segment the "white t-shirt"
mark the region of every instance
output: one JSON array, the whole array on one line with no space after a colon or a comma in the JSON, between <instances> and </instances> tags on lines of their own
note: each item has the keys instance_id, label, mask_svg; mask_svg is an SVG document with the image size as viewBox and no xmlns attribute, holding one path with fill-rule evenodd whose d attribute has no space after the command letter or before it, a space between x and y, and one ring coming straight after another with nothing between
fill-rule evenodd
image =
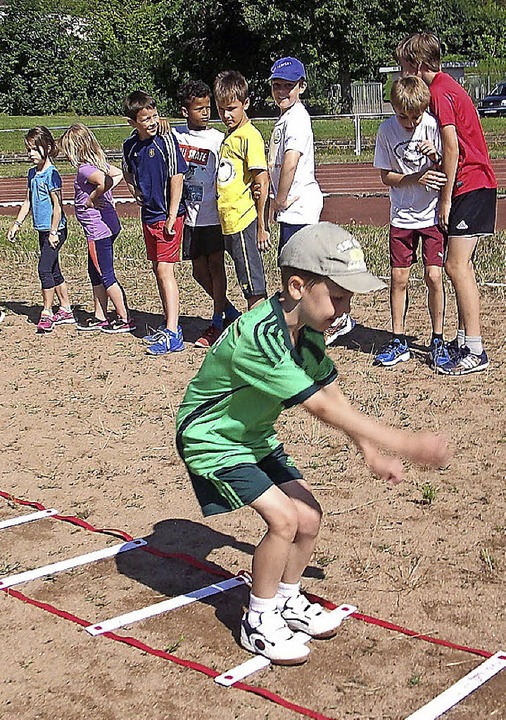
<instances>
[{"instance_id":1,"label":"white t-shirt","mask_svg":"<svg viewBox=\"0 0 506 720\"><path fill-rule=\"evenodd\" d=\"M432 161L418 150L421 141L430 140L441 153L441 141L437 121L430 113L424 112L420 124L413 130L408 131L403 128L395 115L381 123L376 140L374 163L374 167L407 175L430 169L433 165ZM390 187L390 222L394 227L405 228L422 228L437 225L438 218L439 191L431 190L427 191L424 186L416 183L403 187Z\"/></svg>"},{"instance_id":2,"label":"white t-shirt","mask_svg":"<svg viewBox=\"0 0 506 720\"><path fill-rule=\"evenodd\" d=\"M323 205L323 197L315 176L314 145L310 116L301 102L297 102L276 121L270 140L268 165L273 194L277 194L284 155L289 150L295 150L301 153L291 188L288 195L288 201L295 200L287 209L277 213L276 220L290 224L313 224L318 222Z\"/></svg>"},{"instance_id":3,"label":"white t-shirt","mask_svg":"<svg viewBox=\"0 0 506 720\"><path fill-rule=\"evenodd\" d=\"M219 150L225 134L211 127L204 130L191 130L186 126L179 126L172 129L178 142L181 152L189 167L184 179L183 197L187 208L186 224L193 227L200 226L220 225L217 207L216 178L218 164Z\"/></svg>"}]
</instances>

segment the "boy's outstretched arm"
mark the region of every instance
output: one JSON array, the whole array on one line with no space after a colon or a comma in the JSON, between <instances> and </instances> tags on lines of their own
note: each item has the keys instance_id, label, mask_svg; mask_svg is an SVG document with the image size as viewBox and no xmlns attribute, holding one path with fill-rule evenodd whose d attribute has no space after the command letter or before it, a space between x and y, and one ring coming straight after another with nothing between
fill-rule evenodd
<instances>
[{"instance_id":1,"label":"boy's outstretched arm","mask_svg":"<svg viewBox=\"0 0 506 720\"><path fill-rule=\"evenodd\" d=\"M278 189L276 196L272 199L272 209L274 213L286 209L298 199L297 197L289 197L290 190L294 180L295 174L301 154L298 150L287 150L284 156L281 168Z\"/></svg>"},{"instance_id":2,"label":"boy's outstretched arm","mask_svg":"<svg viewBox=\"0 0 506 720\"><path fill-rule=\"evenodd\" d=\"M459 155L459 144L455 126L451 125L447 125L440 129L443 150L442 155L441 169L447 177L447 181L441 192L439 208L439 224L444 231L448 231L448 224L452 201L452 195L457 171Z\"/></svg>"},{"instance_id":3,"label":"boy's outstretched arm","mask_svg":"<svg viewBox=\"0 0 506 720\"><path fill-rule=\"evenodd\" d=\"M257 243L258 249L262 252L268 250L270 246L270 238L268 229L266 225L266 207L269 185L269 178L267 170L252 170L254 177L254 186L258 186L253 195L257 211L258 220L257 231Z\"/></svg>"},{"instance_id":4,"label":"boy's outstretched arm","mask_svg":"<svg viewBox=\"0 0 506 720\"><path fill-rule=\"evenodd\" d=\"M364 459L371 470L382 478L396 483L402 480L402 465L397 458L390 458L379 453L380 448L418 464L444 468L452 457L445 438L430 432L409 432L381 424L364 414L354 409L339 388L336 381L315 393L302 404L304 408L327 424L341 430L350 437L364 455Z\"/></svg>"}]
</instances>

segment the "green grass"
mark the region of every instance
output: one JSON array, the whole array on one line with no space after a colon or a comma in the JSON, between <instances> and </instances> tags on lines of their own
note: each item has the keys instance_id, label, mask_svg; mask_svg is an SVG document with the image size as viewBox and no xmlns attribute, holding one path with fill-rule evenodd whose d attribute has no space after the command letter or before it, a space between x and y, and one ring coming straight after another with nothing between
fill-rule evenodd
<instances>
[{"instance_id":1,"label":"green grass","mask_svg":"<svg viewBox=\"0 0 506 720\"><path fill-rule=\"evenodd\" d=\"M81 117L70 115L44 116L26 116L12 117L0 114L0 156L6 154L24 154L23 136L26 129L38 124L43 124L54 129L55 137L73 122L80 121L92 127L101 145L111 153L119 153L123 142L130 130L124 118L119 116L85 116ZM316 163L335 162L372 162L376 134L381 119L361 119L362 155L356 156L354 151L355 141L353 120L348 118L313 118L313 128L316 146ZM506 156L506 118L483 118L482 122L492 158L501 158ZM0 164L0 177L17 177L26 174L26 163ZM267 143L274 123L274 119L254 121ZM212 125L219 128L224 128L218 120L213 120ZM181 123L182 119L170 119L174 123ZM116 125L111 128L99 127L105 125ZM63 172L68 171L62 167Z\"/></svg>"},{"instance_id":2,"label":"green grass","mask_svg":"<svg viewBox=\"0 0 506 720\"><path fill-rule=\"evenodd\" d=\"M0 216L0 260L20 266L27 265L35 266L38 256L37 233L30 228L28 221L18 233L19 240L14 244L7 241L6 232L12 221L12 217ZM506 266L506 232L502 231L491 238L484 239L479 245L476 261L477 278L480 283L487 282L504 283L504 270ZM385 277L389 276L388 227L359 226L347 227L357 238L362 245L371 271L378 275ZM115 247L118 268L125 269L131 274L139 264L146 266L144 242L139 221L134 218L122 218L122 231ZM81 229L74 217L69 217L69 236L62 252L65 266L86 267L86 243ZM274 247L265 256L266 272L270 280L270 287L278 286L277 277L276 254ZM419 262L413 269L412 278L416 281L422 280L422 266ZM277 227L273 233L273 245L277 245Z\"/></svg>"}]
</instances>

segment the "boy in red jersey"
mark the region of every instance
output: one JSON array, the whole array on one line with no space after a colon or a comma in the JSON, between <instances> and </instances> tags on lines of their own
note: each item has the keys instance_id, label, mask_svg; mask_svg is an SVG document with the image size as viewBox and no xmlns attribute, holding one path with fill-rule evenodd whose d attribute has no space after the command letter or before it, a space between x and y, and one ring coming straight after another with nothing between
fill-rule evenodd
<instances>
[{"instance_id":1,"label":"boy in red jersey","mask_svg":"<svg viewBox=\"0 0 506 720\"><path fill-rule=\"evenodd\" d=\"M480 299L472 261L479 237L494 234L497 184L490 160L479 117L470 97L461 85L441 70L439 39L433 33L414 33L400 42L396 49L396 56L404 75L419 75L428 86L431 96L430 109L439 121L443 152L441 169L448 179L441 192L439 215L440 226L449 234L445 269L455 290L458 315L457 338L449 344L450 360L436 369L439 373L456 376L485 370L490 363L482 344L480 324Z\"/></svg>"}]
</instances>

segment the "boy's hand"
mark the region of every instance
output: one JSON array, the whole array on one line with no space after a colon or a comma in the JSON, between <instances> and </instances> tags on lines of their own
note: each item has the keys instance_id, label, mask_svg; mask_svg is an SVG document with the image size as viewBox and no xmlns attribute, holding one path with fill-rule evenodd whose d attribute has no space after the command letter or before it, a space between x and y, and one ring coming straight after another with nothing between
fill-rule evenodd
<instances>
[{"instance_id":1,"label":"boy's hand","mask_svg":"<svg viewBox=\"0 0 506 720\"><path fill-rule=\"evenodd\" d=\"M164 232L169 235L173 236L175 233L174 226L177 218L169 215L165 223L164 228Z\"/></svg>"},{"instance_id":2,"label":"boy's hand","mask_svg":"<svg viewBox=\"0 0 506 720\"><path fill-rule=\"evenodd\" d=\"M404 480L404 470L402 462L398 458L381 455L379 453L367 458L366 462L370 470L381 479L389 482L393 484L398 484Z\"/></svg>"},{"instance_id":3,"label":"boy's hand","mask_svg":"<svg viewBox=\"0 0 506 720\"><path fill-rule=\"evenodd\" d=\"M440 163L442 158L433 143L429 140L424 140L419 143L418 148L420 152L428 157L432 162L436 163Z\"/></svg>"},{"instance_id":4,"label":"boy's hand","mask_svg":"<svg viewBox=\"0 0 506 720\"><path fill-rule=\"evenodd\" d=\"M411 439L408 442L408 446L404 454L406 458L417 464L441 468L446 468L449 464L452 456L452 452L449 447L446 437L429 432L418 432L413 434Z\"/></svg>"},{"instance_id":5,"label":"boy's hand","mask_svg":"<svg viewBox=\"0 0 506 720\"><path fill-rule=\"evenodd\" d=\"M418 183L424 186L428 190L432 189L433 190L440 191L447 181L447 178L445 174L437 170L429 169L418 178Z\"/></svg>"},{"instance_id":6,"label":"boy's hand","mask_svg":"<svg viewBox=\"0 0 506 720\"><path fill-rule=\"evenodd\" d=\"M169 121L165 118L159 118L158 123L158 133L161 135L165 135L170 134L171 130L171 127Z\"/></svg>"},{"instance_id":7,"label":"boy's hand","mask_svg":"<svg viewBox=\"0 0 506 720\"><path fill-rule=\"evenodd\" d=\"M438 219L440 228L444 231L448 233L448 226L451 207L451 200L446 202L440 201L439 210L439 214Z\"/></svg>"},{"instance_id":8,"label":"boy's hand","mask_svg":"<svg viewBox=\"0 0 506 720\"><path fill-rule=\"evenodd\" d=\"M275 197L271 202L273 210L275 214L279 212L283 211L287 209L298 200L300 196L296 196L285 199L287 200L281 202Z\"/></svg>"},{"instance_id":9,"label":"boy's hand","mask_svg":"<svg viewBox=\"0 0 506 720\"><path fill-rule=\"evenodd\" d=\"M260 252L264 252L270 249L271 245L270 239L270 235L268 231L264 229L262 230L259 229L257 233L257 247Z\"/></svg>"}]
</instances>

